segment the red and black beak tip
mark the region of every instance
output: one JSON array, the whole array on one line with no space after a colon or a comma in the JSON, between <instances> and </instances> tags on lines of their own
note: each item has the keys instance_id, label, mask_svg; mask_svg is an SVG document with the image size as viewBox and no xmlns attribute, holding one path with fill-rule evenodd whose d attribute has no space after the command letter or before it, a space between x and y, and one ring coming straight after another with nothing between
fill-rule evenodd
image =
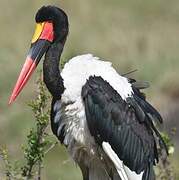
<instances>
[{"instance_id":1,"label":"red and black beak tip","mask_svg":"<svg viewBox=\"0 0 179 180\"><path fill-rule=\"evenodd\" d=\"M37 65L36 64L34 60L32 58L28 57L27 58L25 62L25 64L24 64L18 79L14 88L8 104L10 105L16 98L19 94L27 82L31 75L35 69Z\"/></svg>"},{"instance_id":2,"label":"red and black beak tip","mask_svg":"<svg viewBox=\"0 0 179 180\"><path fill-rule=\"evenodd\" d=\"M25 62L22 69L18 79L14 88L8 104L10 104L14 101L21 91L29 79L36 68L39 62L43 55L47 50L50 44L50 42L46 40L38 40L36 43L32 44L32 45L28 54Z\"/></svg>"}]
</instances>

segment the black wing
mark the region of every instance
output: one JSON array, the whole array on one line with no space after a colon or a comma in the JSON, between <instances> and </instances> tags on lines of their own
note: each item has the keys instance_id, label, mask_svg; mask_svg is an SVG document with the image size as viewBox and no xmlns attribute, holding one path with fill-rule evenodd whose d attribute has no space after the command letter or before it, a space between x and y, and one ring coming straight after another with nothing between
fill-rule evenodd
<instances>
[{"instance_id":1,"label":"black wing","mask_svg":"<svg viewBox=\"0 0 179 180\"><path fill-rule=\"evenodd\" d=\"M155 138L154 137L154 133L159 137L160 141L164 144L162 139L159 133L153 124L153 119L157 119L160 123L162 119L158 112L148 103L146 102L145 97L135 86L132 86L134 93L133 97L129 97L125 100L123 100L116 90L113 89L107 81L105 81L100 77L93 77L91 76L87 82L83 87L82 92L82 97L84 102L87 121L89 129L91 134L95 139L97 143L101 145L104 141L109 143L114 151L123 162L127 166L133 171L139 174L140 172L144 171L143 177L147 177L148 180L152 175L153 169L152 167L155 162L158 161L158 156Z\"/></svg>"}]
</instances>

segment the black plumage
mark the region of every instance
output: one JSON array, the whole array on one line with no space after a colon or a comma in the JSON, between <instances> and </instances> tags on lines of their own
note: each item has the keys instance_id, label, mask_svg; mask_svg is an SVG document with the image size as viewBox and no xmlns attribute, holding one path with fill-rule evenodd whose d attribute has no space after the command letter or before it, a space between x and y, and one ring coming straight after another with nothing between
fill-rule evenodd
<instances>
[{"instance_id":1,"label":"black plumage","mask_svg":"<svg viewBox=\"0 0 179 180\"><path fill-rule=\"evenodd\" d=\"M105 81L100 77L91 76L87 82L83 87L82 92L82 97L84 102L86 115L88 126L92 136L93 136L98 144L102 145L102 142L109 142L112 148L118 156L124 163L127 166L133 171L139 174L144 171L143 179L148 179L149 176L154 176L153 168L152 167L158 159L157 149L156 144L157 143L154 137L154 133L156 135L163 141L159 135L159 133L156 129L149 115L155 119L159 120L161 123L161 117L157 111L145 100L144 96L140 93L139 89L134 89L134 94L126 99L126 101L122 99L120 95L113 89L107 81Z\"/></svg>"}]
</instances>

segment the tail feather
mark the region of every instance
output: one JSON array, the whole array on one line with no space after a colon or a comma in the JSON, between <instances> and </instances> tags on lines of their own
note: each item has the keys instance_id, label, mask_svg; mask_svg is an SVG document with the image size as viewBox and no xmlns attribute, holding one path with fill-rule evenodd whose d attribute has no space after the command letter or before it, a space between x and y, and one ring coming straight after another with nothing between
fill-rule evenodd
<instances>
[{"instance_id":1,"label":"tail feather","mask_svg":"<svg viewBox=\"0 0 179 180\"><path fill-rule=\"evenodd\" d=\"M155 180L155 178L156 180L155 175L153 167L153 165L150 161L148 168L144 171L143 177L142 175L142 180Z\"/></svg>"},{"instance_id":2,"label":"tail feather","mask_svg":"<svg viewBox=\"0 0 179 180\"><path fill-rule=\"evenodd\" d=\"M111 173L108 168L106 168L105 164L102 163L104 162L98 161L94 162L93 160L91 164L90 162L89 168L88 175L87 179L83 179L86 180L124 180L120 178L116 170L115 169L111 169Z\"/></svg>"},{"instance_id":3,"label":"tail feather","mask_svg":"<svg viewBox=\"0 0 179 180\"><path fill-rule=\"evenodd\" d=\"M105 152L109 157L114 164L115 167L121 179L122 180L156 180L155 175L153 167L153 162L149 162L147 168L139 174L137 174L133 171L132 171L126 166L123 163L118 157L114 151L112 149L109 143L105 142L103 142L102 145L103 149Z\"/></svg>"},{"instance_id":4,"label":"tail feather","mask_svg":"<svg viewBox=\"0 0 179 180\"><path fill-rule=\"evenodd\" d=\"M123 163L118 157L115 152L114 152L109 144L110 143L104 142L103 142L102 146L105 152L109 157L114 164L119 175L121 179L122 180L129 180L129 179L126 173L124 168Z\"/></svg>"}]
</instances>

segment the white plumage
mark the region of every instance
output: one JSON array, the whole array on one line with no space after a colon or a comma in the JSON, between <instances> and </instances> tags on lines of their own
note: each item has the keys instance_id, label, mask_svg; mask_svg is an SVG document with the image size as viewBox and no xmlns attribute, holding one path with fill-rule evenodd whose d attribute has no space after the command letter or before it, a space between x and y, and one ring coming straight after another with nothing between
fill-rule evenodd
<instances>
[{"instance_id":1,"label":"white plumage","mask_svg":"<svg viewBox=\"0 0 179 180\"><path fill-rule=\"evenodd\" d=\"M62 97L64 101L68 102L69 101L76 101L81 95L82 86L86 83L86 81L89 77L90 76L100 76L110 84L120 95L123 99L125 99L129 96L131 96L132 92L131 84L129 83L128 82L127 78L120 76L112 66L111 62L101 61L98 57L94 57L94 56L90 54L86 54L84 55L77 56L69 60L69 62L65 64L64 68L61 73L61 75L64 80L64 85L66 89Z\"/></svg>"}]
</instances>

